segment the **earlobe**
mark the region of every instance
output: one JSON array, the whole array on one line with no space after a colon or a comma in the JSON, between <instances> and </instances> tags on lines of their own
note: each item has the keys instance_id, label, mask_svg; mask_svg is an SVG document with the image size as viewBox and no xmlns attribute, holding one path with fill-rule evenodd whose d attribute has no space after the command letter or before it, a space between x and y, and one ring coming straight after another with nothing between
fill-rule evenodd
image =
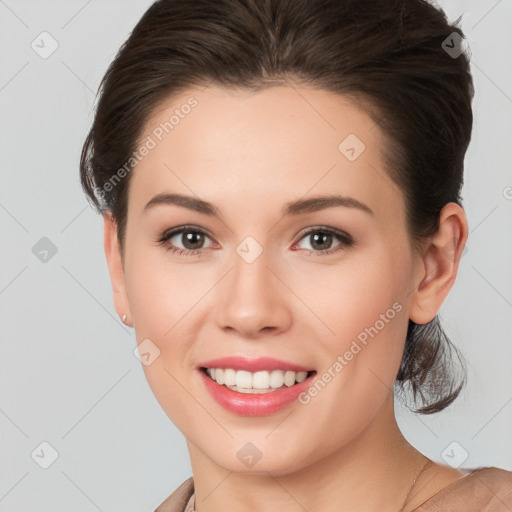
<instances>
[{"instance_id":1,"label":"earlobe","mask_svg":"<svg viewBox=\"0 0 512 512\"><path fill-rule=\"evenodd\" d=\"M467 240L468 233L467 220L463 210L457 203L449 203L441 210L438 230L429 240L423 253L418 269L418 281L414 291L409 315L411 320L418 324L425 324L431 321L437 314L442 304L452 287L455 281L461 256Z\"/></svg>"},{"instance_id":2,"label":"earlobe","mask_svg":"<svg viewBox=\"0 0 512 512\"><path fill-rule=\"evenodd\" d=\"M110 211L103 214L104 228L104 246L105 254L112 287L114 304L117 314L121 319L125 315L127 316L123 322L127 325L131 325L129 324L131 317L125 283L125 277L123 264L119 248L117 232L117 226Z\"/></svg>"}]
</instances>

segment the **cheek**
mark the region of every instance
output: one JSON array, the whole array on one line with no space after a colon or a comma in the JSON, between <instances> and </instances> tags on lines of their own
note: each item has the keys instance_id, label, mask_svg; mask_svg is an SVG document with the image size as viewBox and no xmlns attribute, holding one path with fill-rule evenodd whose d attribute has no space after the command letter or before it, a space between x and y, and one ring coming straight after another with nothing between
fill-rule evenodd
<instances>
[{"instance_id":1,"label":"cheek","mask_svg":"<svg viewBox=\"0 0 512 512\"><path fill-rule=\"evenodd\" d=\"M191 264L185 264L179 265L172 261L165 248L161 247L156 248L142 241L138 247L131 248L130 259L127 263L127 277L126 281L129 304L139 334L149 337L153 336L158 339L164 339L172 337L174 326L191 311L198 302L208 291L212 285L212 273L207 272L206 266L201 270L199 265Z\"/></svg>"},{"instance_id":2,"label":"cheek","mask_svg":"<svg viewBox=\"0 0 512 512\"><path fill-rule=\"evenodd\" d=\"M149 339L157 356L149 365L142 365L147 381L155 397L169 417L179 428L188 429L192 427L187 423L188 413L200 414L194 408L194 397L198 391L194 389L197 381L189 381L194 365L192 349L207 313L204 306L208 298L208 294L217 278L205 264L200 270L200 265L178 265L167 260L165 249L145 248L138 249L134 243L130 250L130 258L126 263L126 284L130 310L136 326L137 344Z\"/></svg>"},{"instance_id":3,"label":"cheek","mask_svg":"<svg viewBox=\"0 0 512 512\"><path fill-rule=\"evenodd\" d=\"M338 385L352 389L344 396L359 399L375 385L381 388L392 387L401 361L408 324L408 261L407 256L380 247L367 255L333 271L333 267L327 267L308 282L303 282L297 295L310 297L308 305L322 321L325 327L320 326L317 338L319 353L323 353L322 362L323 370L343 376ZM308 289L314 292L307 295Z\"/></svg>"},{"instance_id":4,"label":"cheek","mask_svg":"<svg viewBox=\"0 0 512 512\"><path fill-rule=\"evenodd\" d=\"M293 283L293 289L310 311L305 313L300 320L318 326L318 339L328 346L333 344L340 350L361 333L360 339L364 342L365 334L369 337L368 330L375 334L375 325L380 338L390 337L403 327L403 312L407 309L404 303L407 297L405 292L408 288L405 257L400 262L398 256L379 248L361 256L355 255L336 266L332 265L303 267L288 276L288 282Z\"/></svg>"},{"instance_id":5,"label":"cheek","mask_svg":"<svg viewBox=\"0 0 512 512\"><path fill-rule=\"evenodd\" d=\"M308 416L315 418L318 424L339 424L337 434L331 441L334 445L342 440L347 441L358 434L373 418L386 400L390 399L402 356L408 321L407 310L403 302L403 283L393 278L393 272L381 257L380 264L370 265L358 272L348 271L327 286L329 299L316 303L318 314L333 332L318 338L318 354L322 354L318 383L308 396L303 397Z\"/></svg>"}]
</instances>

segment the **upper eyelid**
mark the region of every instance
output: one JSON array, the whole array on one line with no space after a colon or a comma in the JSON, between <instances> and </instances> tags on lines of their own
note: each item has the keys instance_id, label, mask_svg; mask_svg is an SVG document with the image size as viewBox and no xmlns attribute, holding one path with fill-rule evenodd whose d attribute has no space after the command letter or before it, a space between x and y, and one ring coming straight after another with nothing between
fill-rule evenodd
<instances>
[{"instance_id":1,"label":"upper eyelid","mask_svg":"<svg viewBox=\"0 0 512 512\"><path fill-rule=\"evenodd\" d=\"M343 230L321 225L312 226L305 228L299 232L296 236L304 236L316 231L323 231L335 234L334 235L347 237L352 239L353 237L347 232Z\"/></svg>"},{"instance_id":2,"label":"upper eyelid","mask_svg":"<svg viewBox=\"0 0 512 512\"><path fill-rule=\"evenodd\" d=\"M168 237L172 235L173 236L177 234L179 234L185 231L194 231L202 233L207 235L212 238L214 238L213 237L208 230L194 226L184 225L186 226L182 226L173 228L166 230L162 233L162 237Z\"/></svg>"}]
</instances>

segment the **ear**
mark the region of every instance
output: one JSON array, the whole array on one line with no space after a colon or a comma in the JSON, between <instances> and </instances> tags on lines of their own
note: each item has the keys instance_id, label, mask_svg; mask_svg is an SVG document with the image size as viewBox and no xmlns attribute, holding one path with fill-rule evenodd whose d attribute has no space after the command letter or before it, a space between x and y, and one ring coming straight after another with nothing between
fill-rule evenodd
<instances>
[{"instance_id":1,"label":"ear","mask_svg":"<svg viewBox=\"0 0 512 512\"><path fill-rule=\"evenodd\" d=\"M125 313L126 315L125 325L133 326L126 290L124 269L118 243L117 226L112 216L111 212L107 212L103 215L104 225L104 249L113 292L114 305L117 313L121 319Z\"/></svg>"},{"instance_id":2,"label":"ear","mask_svg":"<svg viewBox=\"0 0 512 512\"><path fill-rule=\"evenodd\" d=\"M441 211L438 230L428 241L422 255L417 274L417 285L413 292L413 297L409 314L410 319L417 324L425 324L434 319L455 281L461 256L468 237L468 229L466 216L463 209L455 203L451 202L445 205Z\"/></svg>"}]
</instances>

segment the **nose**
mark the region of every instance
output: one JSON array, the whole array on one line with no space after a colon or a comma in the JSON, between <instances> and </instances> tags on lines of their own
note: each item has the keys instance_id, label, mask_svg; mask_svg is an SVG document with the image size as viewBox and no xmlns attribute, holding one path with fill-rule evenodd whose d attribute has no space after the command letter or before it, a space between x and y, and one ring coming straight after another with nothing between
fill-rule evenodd
<instances>
[{"instance_id":1,"label":"nose","mask_svg":"<svg viewBox=\"0 0 512 512\"><path fill-rule=\"evenodd\" d=\"M236 253L233 259L233 267L218 290L217 305L217 321L219 328L225 331L231 331L243 337L250 338L256 338L266 335L273 335L288 330L292 321L291 303L292 297L290 292L276 275L278 274L269 260L264 250L256 260L249 263Z\"/></svg>"}]
</instances>

